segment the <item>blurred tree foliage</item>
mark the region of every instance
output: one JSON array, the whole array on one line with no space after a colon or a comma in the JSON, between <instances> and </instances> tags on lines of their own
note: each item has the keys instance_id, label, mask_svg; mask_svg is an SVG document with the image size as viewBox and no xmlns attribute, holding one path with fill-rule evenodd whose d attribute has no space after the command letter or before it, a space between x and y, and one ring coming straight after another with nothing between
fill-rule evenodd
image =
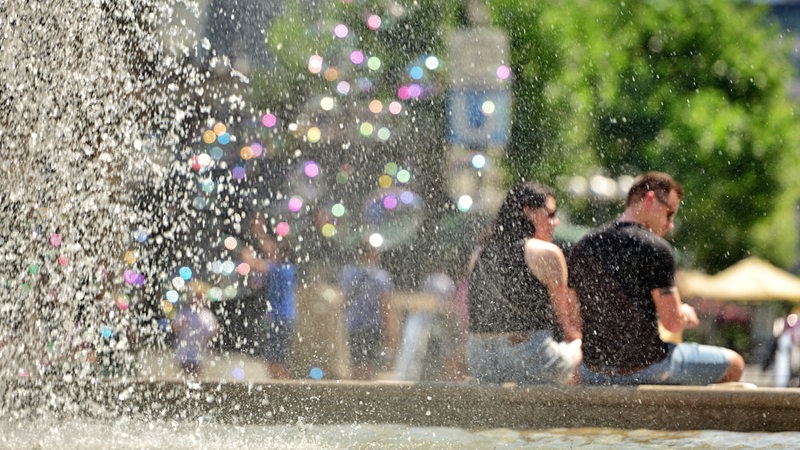
<instances>
[{"instance_id":1,"label":"blurred tree foliage","mask_svg":"<svg viewBox=\"0 0 800 450\"><path fill-rule=\"evenodd\" d=\"M566 177L599 173L612 177L648 170L668 171L683 183L686 193L673 240L687 264L714 272L749 254L757 254L787 268L795 261L798 240L794 217L800 190L800 179L792 173L800 162L798 124L788 86L794 75L787 39L767 18L765 6L722 0L679 2L660 0L629 2L486 0L494 24L507 32L510 39L514 102L511 142L508 147L509 180L531 179L563 187ZM410 62L421 54L442 54L447 29L465 23L464 2L427 0L405 3L406 14L391 15L392 4L377 1L323 2L310 6L288 1L285 14L267 31L267 49L275 59L275 71L255 80L262 103L288 115L299 110L318 93L332 90L329 81L307 72L308 54L332 55L347 42L334 40L330 31L337 20L353 25L352 35L366 54L380 54L383 60L380 86L395 87ZM579 224L592 226L616 216L623 205L564 198L566 207ZM442 132L427 134L434 164L441 156L443 125L417 105L414 125ZM367 29L362 16L369 9L389 20L377 33ZM431 97L426 105L443 117L443 102ZM395 92L378 92L390 99ZM428 181L443 182L434 176Z\"/></svg>"},{"instance_id":2,"label":"blurred tree foliage","mask_svg":"<svg viewBox=\"0 0 800 450\"><path fill-rule=\"evenodd\" d=\"M732 1L673 2L669 1L613 2L488 0L496 24L508 32L512 42L512 66L516 76L513 136L508 152L511 172L516 176L556 184L561 176L598 171L613 177L648 170L671 172L685 187L686 193L674 242L694 266L716 271L753 252L788 267L795 259L798 239L793 217L800 190L794 168L798 166L798 123L787 87L795 71L786 41L792 41L768 23L764 8Z\"/></svg>"},{"instance_id":3,"label":"blurred tree foliage","mask_svg":"<svg viewBox=\"0 0 800 450\"><path fill-rule=\"evenodd\" d=\"M364 237L379 227L384 234L404 235L388 246L392 254L383 259L385 265L405 264L393 271L400 284L406 284L426 273L446 249L434 236L441 213L449 207L444 176L447 170L444 95L446 84L443 56L446 51L447 31L461 20L462 8L460 0L419 0L412 2L388 2L375 0L344 2L310 2L291 0L284 3L284 11L266 31L266 49L273 59L273 69L254 76L257 107L274 113L284 120L284 134L291 136L277 152L292 158L299 154L319 163L327 180L318 204L308 204L308 208L323 211L326 201L343 202L349 210L345 217L335 219L337 229L335 239L323 239L316 229L303 235L303 249L309 253L334 258L359 246ZM395 164L410 170L414 177L407 183L393 181L391 185L410 189L419 195L421 206L412 224L400 223L393 229L366 217L365 200L373 199L386 164ZM321 129L321 139L313 142L305 135L313 126ZM412 86L419 89L419 94L403 99L399 92ZM374 125L375 133L360 131L363 124ZM392 134L382 139L378 132L383 127ZM308 66L312 60L321 61L321 69ZM347 173L346 182L336 173ZM342 83L348 83L349 90L342 91ZM328 107L322 107L321 99L328 102Z\"/></svg>"}]
</instances>

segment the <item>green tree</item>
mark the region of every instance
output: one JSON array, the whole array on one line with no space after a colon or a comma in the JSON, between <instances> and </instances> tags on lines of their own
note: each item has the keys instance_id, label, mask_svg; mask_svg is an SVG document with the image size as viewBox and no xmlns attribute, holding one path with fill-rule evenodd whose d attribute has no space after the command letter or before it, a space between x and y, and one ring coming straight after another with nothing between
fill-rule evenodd
<instances>
[{"instance_id":1,"label":"green tree","mask_svg":"<svg viewBox=\"0 0 800 450\"><path fill-rule=\"evenodd\" d=\"M447 32L458 20L461 5L458 1L422 0L396 3L377 1L307 3L298 1L286 2L284 14L269 26L266 36L267 51L273 57L274 67L255 78L256 106L274 113L283 120L281 134L289 136L275 151L288 157L313 159L322 167L317 199L307 204L313 218L303 235L303 252L331 257L342 251L328 252L329 246L351 249L376 229L395 240L390 246L396 257L384 261L416 261L413 267L401 268L395 272L412 276L427 269L425 262L419 265L419 246L429 247L425 231L435 228L439 213L447 202L443 179L446 144L444 105L445 79L444 58ZM388 211L363 205L377 195L394 195L407 188L418 194L418 210L404 218L398 211L404 206ZM330 205L333 201L345 205L346 214L331 218ZM335 236L324 236L320 224L336 226ZM409 181L399 173L404 168L411 176ZM380 215L388 218L379 225Z\"/></svg>"},{"instance_id":2,"label":"green tree","mask_svg":"<svg viewBox=\"0 0 800 450\"><path fill-rule=\"evenodd\" d=\"M508 156L512 175L555 183L561 175L599 170L613 177L645 170L660 170L672 173L683 183L687 191L675 240L694 265L716 271L751 253L756 253L785 266L794 262L797 238L794 223L794 210L800 189L791 168L798 166L798 124L787 87L794 70L782 35L766 21L765 8L728 1L675 2L663 1L605 3L576 0L571 2L518 2L511 0L489 0L495 22L508 31L512 45L512 64L516 75L514 127Z\"/></svg>"}]
</instances>

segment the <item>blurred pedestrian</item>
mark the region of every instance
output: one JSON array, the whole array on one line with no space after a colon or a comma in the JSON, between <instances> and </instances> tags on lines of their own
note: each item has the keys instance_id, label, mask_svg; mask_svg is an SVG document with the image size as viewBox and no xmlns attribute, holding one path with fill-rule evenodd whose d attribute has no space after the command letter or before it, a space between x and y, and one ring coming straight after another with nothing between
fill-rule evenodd
<instances>
[{"instance_id":1,"label":"blurred pedestrian","mask_svg":"<svg viewBox=\"0 0 800 450\"><path fill-rule=\"evenodd\" d=\"M387 326L389 303L394 287L390 274L380 267L380 254L378 248L366 243L361 248L360 261L354 264L347 264L342 268L339 278L339 284L345 298L345 310L353 368L353 379L373 379L384 363L391 360L391 337L387 335Z\"/></svg>"},{"instance_id":2,"label":"blurred pedestrian","mask_svg":"<svg viewBox=\"0 0 800 450\"><path fill-rule=\"evenodd\" d=\"M247 262L258 281L252 289L257 289L255 297L259 299L260 305L252 307L259 313L256 324L259 330L256 334L259 338L259 352L265 359L267 367L272 377L282 379L290 378L291 374L288 365L292 342L296 326L296 309L297 269L286 253L285 248L275 237L268 233L262 220L257 217L251 225L252 240L257 243L260 253L256 253L246 250L242 254L243 260Z\"/></svg>"},{"instance_id":3,"label":"blurred pedestrian","mask_svg":"<svg viewBox=\"0 0 800 450\"><path fill-rule=\"evenodd\" d=\"M191 281L188 285L187 299L179 305L175 318L171 321L172 329L176 334L175 346L176 344L175 354L178 363L184 373L191 376L197 376L201 374L203 367L203 360L205 355L209 350L209 341L218 331L218 323L215 316L208 306L208 298L206 294L209 287L206 283L198 281Z\"/></svg>"},{"instance_id":4,"label":"blurred pedestrian","mask_svg":"<svg viewBox=\"0 0 800 450\"><path fill-rule=\"evenodd\" d=\"M775 331L776 336L768 359L764 365L764 370L773 363L773 369L774 387L796 387L800 386L800 308L795 308L782 320L779 319Z\"/></svg>"}]
</instances>

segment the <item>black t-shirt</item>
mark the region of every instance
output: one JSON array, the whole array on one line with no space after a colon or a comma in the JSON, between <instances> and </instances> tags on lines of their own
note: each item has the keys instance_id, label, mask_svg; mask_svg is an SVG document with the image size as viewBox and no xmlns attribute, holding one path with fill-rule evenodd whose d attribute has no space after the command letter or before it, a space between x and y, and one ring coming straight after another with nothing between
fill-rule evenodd
<instances>
[{"instance_id":1,"label":"black t-shirt","mask_svg":"<svg viewBox=\"0 0 800 450\"><path fill-rule=\"evenodd\" d=\"M557 324L550 294L546 287L531 273L524 259L524 241L520 240L512 245L503 245L496 242L489 244L482 252L470 277L469 289L470 325L473 332L489 332L493 333L541 330L551 330L555 340L562 340L562 333Z\"/></svg>"},{"instance_id":2,"label":"black t-shirt","mask_svg":"<svg viewBox=\"0 0 800 450\"><path fill-rule=\"evenodd\" d=\"M666 356L667 347L660 339L658 331L658 318L651 291L657 288L674 286L675 262L672 247L667 241L637 224L629 222L616 222L604 226L586 236L573 247L568 260L569 286L577 291L582 313L584 362L591 367L643 368L661 360Z\"/></svg>"}]
</instances>

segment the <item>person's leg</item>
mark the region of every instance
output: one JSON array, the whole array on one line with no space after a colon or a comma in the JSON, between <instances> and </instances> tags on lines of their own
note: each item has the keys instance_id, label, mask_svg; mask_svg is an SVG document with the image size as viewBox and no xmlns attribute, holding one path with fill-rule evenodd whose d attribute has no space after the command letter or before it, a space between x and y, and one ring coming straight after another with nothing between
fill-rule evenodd
<instances>
[{"instance_id":1,"label":"person's leg","mask_svg":"<svg viewBox=\"0 0 800 450\"><path fill-rule=\"evenodd\" d=\"M379 369L382 360L383 338L382 330L378 329L363 329L352 331L350 335L350 344L353 367L353 379L366 380L373 379Z\"/></svg>"},{"instance_id":2,"label":"person's leg","mask_svg":"<svg viewBox=\"0 0 800 450\"><path fill-rule=\"evenodd\" d=\"M283 321L275 321L269 328L264 335L265 340L263 350L264 356L266 360L267 367L272 377L278 379L286 379L291 378L291 374L286 364L289 352L291 337L294 327L290 324Z\"/></svg>"},{"instance_id":3,"label":"person's leg","mask_svg":"<svg viewBox=\"0 0 800 450\"><path fill-rule=\"evenodd\" d=\"M476 334L470 334L466 344L466 364L468 374L477 381L481 383L501 383L508 374L499 364L509 360L509 355L505 354L505 349L508 347L502 343L503 338L495 337L487 337Z\"/></svg>"},{"instance_id":4,"label":"person's leg","mask_svg":"<svg viewBox=\"0 0 800 450\"><path fill-rule=\"evenodd\" d=\"M668 357L670 364L670 371L667 383L671 384L692 385L702 385L716 383L737 381L741 378L744 368L744 359L737 353L727 348L691 343L682 343L673 347Z\"/></svg>"},{"instance_id":5,"label":"person's leg","mask_svg":"<svg viewBox=\"0 0 800 450\"><path fill-rule=\"evenodd\" d=\"M729 349L723 349L728 353L729 367L723 377L717 382L739 382L744 371L745 363L743 358L740 354Z\"/></svg>"}]
</instances>

